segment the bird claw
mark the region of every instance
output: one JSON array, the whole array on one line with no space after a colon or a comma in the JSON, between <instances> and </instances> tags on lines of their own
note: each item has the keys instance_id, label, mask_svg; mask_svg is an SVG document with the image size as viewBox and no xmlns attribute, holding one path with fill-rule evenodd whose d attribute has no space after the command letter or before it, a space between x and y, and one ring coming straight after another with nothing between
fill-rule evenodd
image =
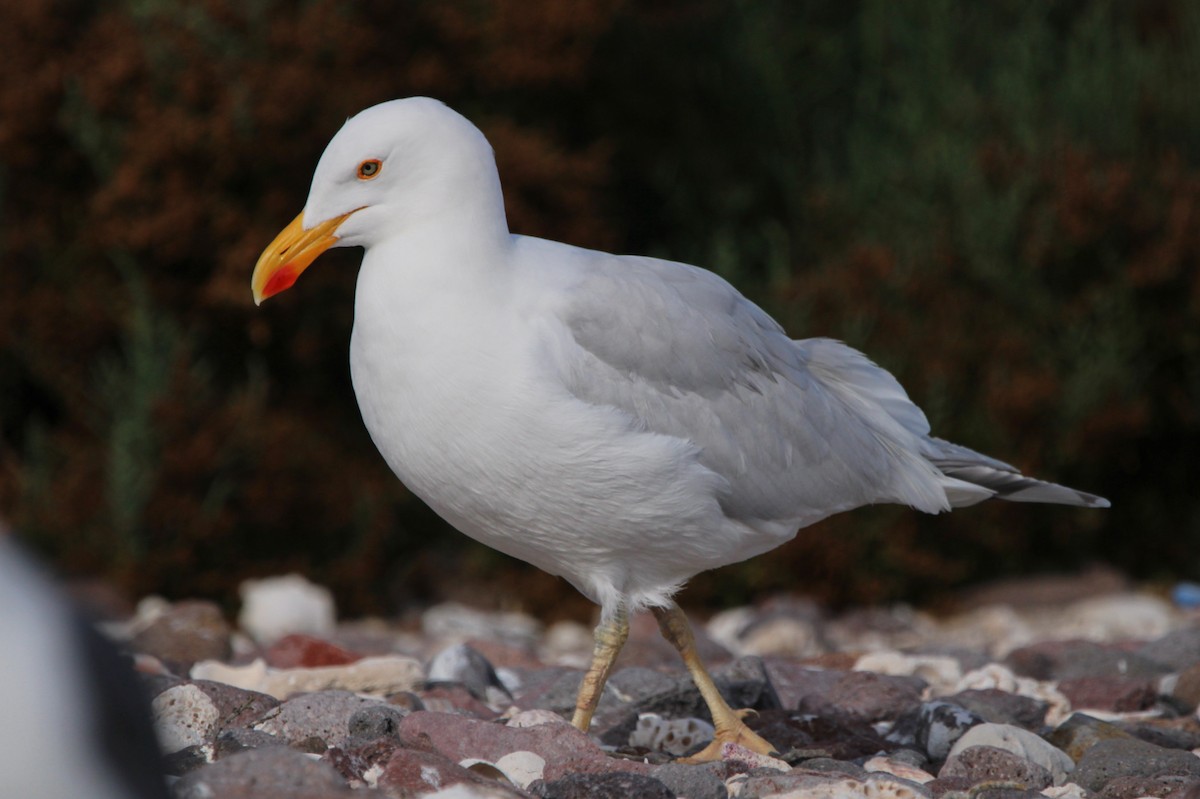
<instances>
[{"instance_id":1,"label":"bird claw","mask_svg":"<svg viewBox=\"0 0 1200 799\"><path fill-rule=\"evenodd\" d=\"M752 710L735 711L735 724L716 730L713 741L700 751L677 761L686 764L696 764L723 760L722 750L726 743L735 744L756 753L773 757L779 757L778 749L742 723L741 718L757 713Z\"/></svg>"}]
</instances>

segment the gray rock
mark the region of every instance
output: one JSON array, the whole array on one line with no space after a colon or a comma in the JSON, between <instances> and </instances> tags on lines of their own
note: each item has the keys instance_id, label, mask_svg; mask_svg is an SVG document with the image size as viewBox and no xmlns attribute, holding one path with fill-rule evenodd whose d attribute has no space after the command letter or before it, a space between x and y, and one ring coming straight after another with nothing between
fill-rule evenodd
<instances>
[{"instance_id":1,"label":"gray rock","mask_svg":"<svg viewBox=\"0 0 1200 799\"><path fill-rule=\"evenodd\" d=\"M868 777L868 773L862 766L850 761L824 757L818 757L805 760L802 766L803 770L850 776L863 781Z\"/></svg>"},{"instance_id":2,"label":"gray rock","mask_svg":"<svg viewBox=\"0 0 1200 799\"><path fill-rule=\"evenodd\" d=\"M871 722L895 719L920 705L922 693L928 684L916 677L884 675L871 672L850 671L844 674L825 695L814 702L813 697L806 697L800 704L801 709L816 709L823 706L831 706L837 708L839 712Z\"/></svg>"},{"instance_id":3,"label":"gray rock","mask_svg":"<svg viewBox=\"0 0 1200 799\"><path fill-rule=\"evenodd\" d=\"M718 776L714 765L669 763L654 768L649 775L660 781L677 796L683 796L689 799L727 799L728 791L723 780Z\"/></svg>"},{"instance_id":4,"label":"gray rock","mask_svg":"<svg viewBox=\"0 0 1200 799\"><path fill-rule=\"evenodd\" d=\"M1048 741L1064 751L1077 763L1081 760L1087 750L1101 741L1115 739L1131 739L1132 735L1112 724L1082 713L1074 713L1054 730L1045 736Z\"/></svg>"},{"instance_id":5,"label":"gray rock","mask_svg":"<svg viewBox=\"0 0 1200 799\"><path fill-rule=\"evenodd\" d=\"M1105 676L1154 678L1169 673L1170 668L1143 655L1088 641L1043 641L1016 649L1004 661L1015 673L1041 680L1057 680L1080 677Z\"/></svg>"},{"instance_id":6,"label":"gray rock","mask_svg":"<svg viewBox=\"0 0 1200 799\"><path fill-rule=\"evenodd\" d=\"M348 799L356 795L331 766L287 747L268 747L240 752L202 767L184 776L173 786L172 793L175 799L318 799Z\"/></svg>"},{"instance_id":7,"label":"gray rock","mask_svg":"<svg viewBox=\"0 0 1200 799\"><path fill-rule=\"evenodd\" d=\"M263 731L241 728L233 728L219 733L216 739L214 747L214 759L220 759L241 751L271 746L287 746L286 741L279 737Z\"/></svg>"},{"instance_id":8,"label":"gray rock","mask_svg":"<svg viewBox=\"0 0 1200 799\"><path fill-rule=\"evenodd\" d=\"M366 699L348 691L329 690L292 697L263 715L254 728L281 737L292 746L298 746L308 751L319 752L331 746L346 746L350 736L349 721L355 713L367 707L386 706L379 700Z\"/></svg>"},{"instance_id":9,"label":"gray rock","mask_svg":"<svg viewBox=\"0 0 1200 799\"><path fill-rule=\"evenodd\" d=\"M1184 671L1200 662L1200 628L1192 628L1176 630L1154 641L1146 643L1136 652L1140 656L1164 665L1166 670L1180 672Z\"/></svg>"},{"instance_id":10,"label":"gray rock","mask_svg":"<svg viewBox=\"0 0 1200 799\"><path fill-rule=\"evenodd\" d=\"M673 691L679 687L679 678L650 668L636 666L621 669L613 673L608 682L620 701L634 704L653 696Z\"/></svg>"},{"instance_id":11,"label":"gray rock","mask_svg":"<svg viewBox=\"0 0 1200 799\"><path fill-rule=\"evenodd\" d=\"M822 669L800 664L792 659L777 657L764 658L764 669L780 700L781 706L787 709L797 709L806 697L812 696L820 698L828 694L847 672L834 669Z\"/></svg>"},{"instance_id":12,"label":"gray rock","mask_svg":"<svg viewBox=\"0 0 1200 799\"><path fill-rule=\"evenodd\" d=\"M1014 725L1037 732L1044 727L1048 704L1041 700L997 689L974 689L960 692L951 696L943 697L945 701L951 702L965 708L988 722Z\"/></svg>"},{"instance_id":13,"label":"gray rock","mask_svg":"<svg viewBox=\"0 0 1200 799\"><path fill-rule=\"evenodd\" d=\"M1072 780L1088 790L1099 791L1115 778L1125 776L1143 777L1180 776L1200 778L1200 758L1188 751L1168 749L1134 739L1117 739L1102 741L1089 748L1079 762L1072 776Z\"/></svg>"},{"instance_id":14,"label":"gray rock","mask_svg":"<svg viewBox=\"0 0 1200 799\"><path fill-rule=\"evenodd\" d=\"M435 655L428 666L427 679L428 683L451 682L462 684L476 698L483 701L491 701L497 694L511 700L511 694L498 677L495 669L489 660L476 649L466 644L456 644L443 649Z\"/></svg>"},{"instance_id":15,"label":"gray rock","mask_svg":"<svg viewBox=\"0 0 1200 799\"><path fill-rule=\"evenodd\" d=\"M1174 719L1147 719L1142 721L1125 721L1120 723L1120 728L1139 739L1155 745L1171 749L1195 750L1200 749L1200 730L1193 722L1181 727Z\"/></svg>"},{"instance_id":16,"label":"gray rock","mask_svg":"<svg viewBox=\"0 0 1200 799\"><path fill-rule=\"evenodd\" d=\"M770 676L761 657L753 656L745 656L712 669L711 674L724 695L741 698L741 704L734 705L735 708L752 708L756 710L768 710L784 708L771 681Z\"/></svg>"},{"instance_id":17,"label":"gray rock","mask_svg":"<svg viewBox=\"0 0 1200 799\"><path fill-rule=\"evenodd\" d=\"M986 723L970 728L956 743L950 753L950 758L968 748L975 746L990 746L1003 749L1043 767L1051 773L1055 785L1063 784L1076 765L1067 754L1033 733L1015 726Z\"/></svg>"},{"instance_id":18,"label":"gray rock","mask_svg":"<svg viewBox=\"0 0 1200 799\"><path fill-rule=\"evenodd\" d=\"M402 740L422 748L432 748L457 762L470 758L496 763L505 755L519 751L533 752L545 761L544 779L551 781L573 772L618 770L646 773L652 768L645 763L607 757L591 739L564 721L520 727L482 721L452 714L425 711L411 713L401 721L399 733Z\"/></svg>"},{"instance_id":19,"label":"gray rock","mask_svg":"<svg viewBox=\"0 0 1200 799\"><path fill-rule=\"evenodd\" d=\"M259 720L266 713L279 705L279 700L269 695L218 682L206 680L196 680L192 683L210 698L219 711L217 726L220 730L248 727Z\"/></svg>"},{"instance_id":20,"label":"gray rock","mask_svg":"<svg viewBox=\"0 0 1200 799\"><path fill-rule=\"evenodd\" d=\"M985 782L1003 782L1014 783L1026 789L1041 790L1051 785L1053 778L1049 770L1009 751L989 746L976 746L963 749L947 760L938 777L966 777L974 783Z\"/></svg>"},{"instance_id":21,"label":"gray rock","mask_svg":"<svg viewBox=\"0 0 1200 799\"><path fill-rule=\"evenodd\" d=\"M848 760L870 756L896 747L881 737L869 723L859 718L838 714L836 710L826 707L822 715L797 711L765 711L747 719L748 726L777 747L788 763L800 762L816 757L828 757L838 760Z\"/></svg>"},{"instance_id":22,"label":"gray rock","mask_svg":"<svg viewBox=\"0 0 1200 799\"><path fill-rule=\"evenodd\" d=\"M528 789L532 795L541 799L628 799L633 796L642 799L675 799L676 795L662 781L646 775L617 772L604 773L574 773L550 782L539 780L531 784Z\"/></svg>"},{"instance_id":23,"label":"gray rock","mask_svg":"<svg viewBox=\"0 0 1200 799\"><path fill-rule=\"evenodd\" d=\"M983 718L956 704L945 701L924 702L916 711L911 711L897 720L887 739L900 745L914 747L926 753L930 760L939 761L946 758L955 742L970 728L986 722Z\"/></svg>"},{"instance_id":24,"label":"gray rock","mask_svg":"<svg viewBox=\"0 0 1200 799\"><path fill-rule=\"evenodd\" d=\"M373 704L361 708L353 713L348 722L348 737L345 743L347 747L356 747L383 738L397 738L400 721L409 713L391 704Z\"/></svg>"},{"instance_id":25,"label":"gray rock","mask_svg":"<svg viewBox=\"0 0 1200 799\"><path fill-rule=\"evenodd\" d=\"M1142 799L1146 797L1169 797L1173 799L1181 799L1186 796L1190 799L1200 799L1200 779L1178 776L1141 777L1135 776L1122 776L1110 780L1101 791L1096 794L1097 799Z\"/></svg>"}]
</instances>

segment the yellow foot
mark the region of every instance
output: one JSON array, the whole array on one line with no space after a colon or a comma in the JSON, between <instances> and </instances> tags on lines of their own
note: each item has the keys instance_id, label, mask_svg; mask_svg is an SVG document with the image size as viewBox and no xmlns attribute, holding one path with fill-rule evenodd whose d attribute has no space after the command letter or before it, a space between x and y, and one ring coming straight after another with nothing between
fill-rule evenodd
<instances>
[{"instance_id":1,"label":"yellow foot","mask_svg":"<svg viewBox=\"0 0 1200 799\"><path fill-rule=\"evenodd\" d=\"M754 711L740 711L736 715L740 718L727 728L717 730L713 741L703 749L695 754L679 760L678 762L690 764L718 761L722 759L722 748L725 743L734 743L759 754L778 757L778 752L774 746L751 730L739 720Z\"/></svg>"}]
</instances>

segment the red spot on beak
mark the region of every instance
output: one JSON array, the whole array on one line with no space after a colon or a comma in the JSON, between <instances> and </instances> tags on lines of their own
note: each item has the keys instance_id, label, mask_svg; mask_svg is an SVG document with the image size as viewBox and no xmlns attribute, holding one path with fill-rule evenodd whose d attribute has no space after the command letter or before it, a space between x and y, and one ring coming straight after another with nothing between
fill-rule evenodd
<instances>
[{"instance_id":1,"label":"red spot on beak","mask_svg":"<svg viewBox=\"0 0 1200 799\"><path fill-rule=\"evenodd\" d=\"M293 263L289 262L280 267L269 279L261 292L264 299L279 293L291 287L296 281L302 270Z\"/></svg>"}]
</instances>

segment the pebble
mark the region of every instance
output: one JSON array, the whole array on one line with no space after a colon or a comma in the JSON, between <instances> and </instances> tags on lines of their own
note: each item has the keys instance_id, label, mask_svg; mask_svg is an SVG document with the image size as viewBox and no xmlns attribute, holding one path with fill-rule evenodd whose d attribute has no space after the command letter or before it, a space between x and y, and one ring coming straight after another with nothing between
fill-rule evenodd
<instances>
[{"instance_id":1,"label":"pebble","mask_svg":"<svg viewBox=\"0 0 1200 799\"><path fill-rule=\"evenodd\" d=\"M157 603L148 620L132 637L130 645L135 651L153 656L166 663L175 665L185 669L195 662L209 659L222 660L229 658L232 653L231 635L232 630L215 603L191 600L164 606Z\"/></svg>"},{"instance_id":2,"label":"pebble","mask_svg":"<svg viewBox=\"0 0 1200 799\"><path fill-rule=\"evenodd\" d=\"M959 738L949 753L949 759L971 747L988 746L1005 750L1047 770L1051 775L1054 784L1063 784L1076 765L1067 754L1032 732L1010 725L986 723L971 728Z\"/></svg>"},{"instance_id":3,"label":"pebble","mask_svg":"<svg viewBox=\"0 0 1200 799\"><path fill-rule=\"evenodd\" d=\"M539 781L530 786L529 790L532 795L541 799L628 799L633 796L642 799L675 799L675 794L660 781L647 775L629 773L611 772L607 773L580 773L570 774L550 782Z\"/></svg>"},{"instance_id":4,"label":"pebble","mask_svg":"<svg viewBox=\"0 0 1200 799\"><path fill-rule=\"evenodd\" d=\"M1072 776L1072 780L1087 790L1099 791L1116 777L1135 777L1144 778L1165 776L1184 777L1200 780L1200 758L1188 751L1169 749L1134 739L1111 739L1098 742L1085 752Z\"/></svg>"},{"instance_id":5,"label":"pebble","mask_svg":"<svg viewBox=\"0 0 1200 799\"><path fill-rule=\"evenodd\" d=\"M285 701L262 716L252 728L283 738L289 745L298 746L306 751L319 753L332 746L345 747L353 733L349 722L359 711L384 704L382 700L362 697L347 691L328 690L294 697Z\"/></svg>"},{"instance_id":6,"label":"pebble","mask_svg":"<svg viewBox=\"0 0 1200 799\"><path fill-rule=\"evenodd\" d=\"M269 747L239 752L193 771L180 779L172 788L173 799L295 799L343 799L356 796L341 776L330 766L293 749L285 747Z\"/></svg>"},{"instance_id":7,"label":"pebble","mask_svg":"<svg viewBox=\"0 0 1200 799\"><path fill-rule=\"evenodd\" d=\"M512 698L508 689L501 681L495 669L485 656L476 649L464 643L460 643L445 647L432 658L427 669L426 680L431 683L442 682L452 682L461 684L477 699L493 704Z\"/></svg>"},{"instance_id":8,"label":"pebble","mask_svg":"<svg viewBox=\"0 0 1200 799\"><path fill-rule=\"evenodd\" d=\"M934 655L913 655L892 651L880 651L866 654L860 657L854 666L854 670L871 672L896 676L910 676L918 678L930 687L935 695L952 692L964 675L959 661L955 657Z\"/></svg>"},{"instance_id":9,"label":"pebble","mask_svg":"<svg viewBox=\"0 0 1200 799\"><path fill-rule=\"evenodd\" d=\"M858 796L864 799L920 799L933 796L923 785L879 774L868 775L865 779L798 769L786 774L767 774L735 777L727 782L731 796L743 799L834 799L853 799Z\"/></svg>"},{"instance_id":10,"label":"pebble","mask_svg":"<svg viewBox=\"0 0 1200 799\"><path fill-rule=\"evenodd\" d=\"M699 764L667 763L653 769L649 774L662 783L679 797L690 799L727 799L728 791L723 780L716 774L721 764Z\"/></svg>"},{"instance_id":11,"label":"pebble","mask_svg":"<svg viewBox=\"0 0 1200 799\"><path fill-rule=\"evenodd\" d=\"M1129 733L1112 724L1081 713L1076 713L1047 735L1047 740L1065 752L1077 764L1089 749L1101 741L1117 739L1130 739L1134 737Z\"/></svg>"},{"instance_id":12,"label":"pebble","mask_svg":"<svg viewBox=\"0 0 1200 799\"><path fill-rule=\"evenodd\" d=\"M638 716L637 726L629 735L628 742L629 746L680 756L690 751L698 745L706 744L712 740L714 735L713 725L704 720L695 718L665 719L655 713L643 713Z\"/></svg>"},{"instance_id":13,"label":"pebble","mask_svg":"<svg viewBox=\"0 0 1200 799\"><path fill-rule=\"evenodd\" d=\"M151 708L156 735L164 754L171 754L192 746L197 746L210 742L215 735L220 712L215 704L203 690L193 684L184 684L169 688L155 697L151 704Z\"/></svg>"},{"instance_id":14,"label":"pebble","mask_svg":"<svg viewBox=\"0 0 1200 799\"><path fill-rule=\"evenodd\" d=\"M328 636L336 626L336 608L332 594L328 589L310 582L301 575L292 574L256 580L245 580L238 589L243 603L238 618L239 627L261 644L268 645L290 634L305 634L320 637Z\"/></svg>"},{"instance_id":15,"label":"pebble","mask_svg":"<svg viewBox=\"0 0 1200 799\"><path fill-rule=\"evenodd\" d=\"M1049 770L1027 758L1005 749L984 745L976 745L959 750L948 759L938 774L938 778L955 777L967 777L973 785L982 782L997 782L1012 783L1024 789L1041 790L1051 785L1054 779Z\"/></svg>"},{"instance_id":16,"label":"pebble","mask_svg":"<svg viewBox=\"0 0 1200 799\"><path fill-rule=\"evenodd\" d=\"M931 760L944 760L957 740L971 727L985 723L985 719L958 705L944 701L925 702L918 708L903 715L898 719L887 737L890 741L906 746L914 746L925 753Z\"/></svg>"},{"instance_id":17,"label":"pebble","mask_svg":"<svg viewBox=\"0 0 1200 799\"><path fill-rule=\"evenodd\" d=\"M269 667L279 669L346 665L361 659L361 655L314 636L298 633L292 633L275 640L263 653L263 658Z\"/></svg>"},{"instance_id":18,"label":"pebble","mask_svg":"<svg viewBox=\"0 0 1200 799\"><path fill-rule=\"evenodd\" d=\"M239 797L234 778L258 781L254 796L316 799L373 789L383 795L469 799L561 796L679 796L701 799L736 797L932 797L1102 799L1148 795L1200 799L1200 716L1200 635L1178 611L1124 593L1047 608L990 606L941 619L904 607L825 615L809 603L784 600L718 614L700 637L717 683L735 707L755 708L746 723L780 749L777 759L726 744L723 762L696 766L674 760L712 736L706 708L671 649L656 642L653 620L639 616L628 645L634 649L611 677L587 737L567 724L592 643L588 626L563 621L545 629L529 616L440 604L422 614L420 632L371 620L279 635L258 630L243 655L232 642L248 640L205 603L145 601L133 621L110 626L147 651L141 662L157 664L140 679L154 697L154 717L178 797Z\"/></svg>"},{"instance_id":19,"label":"pebble","mask_svg":"<svg viewBox=\"0 0 1200 799\"><path fill-rule=\"evenodd\" d=\"M503 797L507 799L518 799L523 796L521 792L505 782L503 776L493 767L489 770L475 770L455 762L441 753L398 747L382 767L375 783L379 790L386 795L403 797L424 796L452 788L481 792L490 797Z\"/></svg>"},{"instance_id":20,"label":"pebble","mask_svg":"<svg viewBox=\"0 0 1200 799\"><path fill-rule=\"evenodd\" d=\"M271 669L262 658L244 666L230 666L217 661L206 661L195 665L191 671L192 678L215 680L284 699L294 694L332 689L338 689L365 693L388 694L412 690L424 683L424 673L417 659L400 655L384 655L363 658L347 665L309 668Z\"/></svg>"}]
</instances>

